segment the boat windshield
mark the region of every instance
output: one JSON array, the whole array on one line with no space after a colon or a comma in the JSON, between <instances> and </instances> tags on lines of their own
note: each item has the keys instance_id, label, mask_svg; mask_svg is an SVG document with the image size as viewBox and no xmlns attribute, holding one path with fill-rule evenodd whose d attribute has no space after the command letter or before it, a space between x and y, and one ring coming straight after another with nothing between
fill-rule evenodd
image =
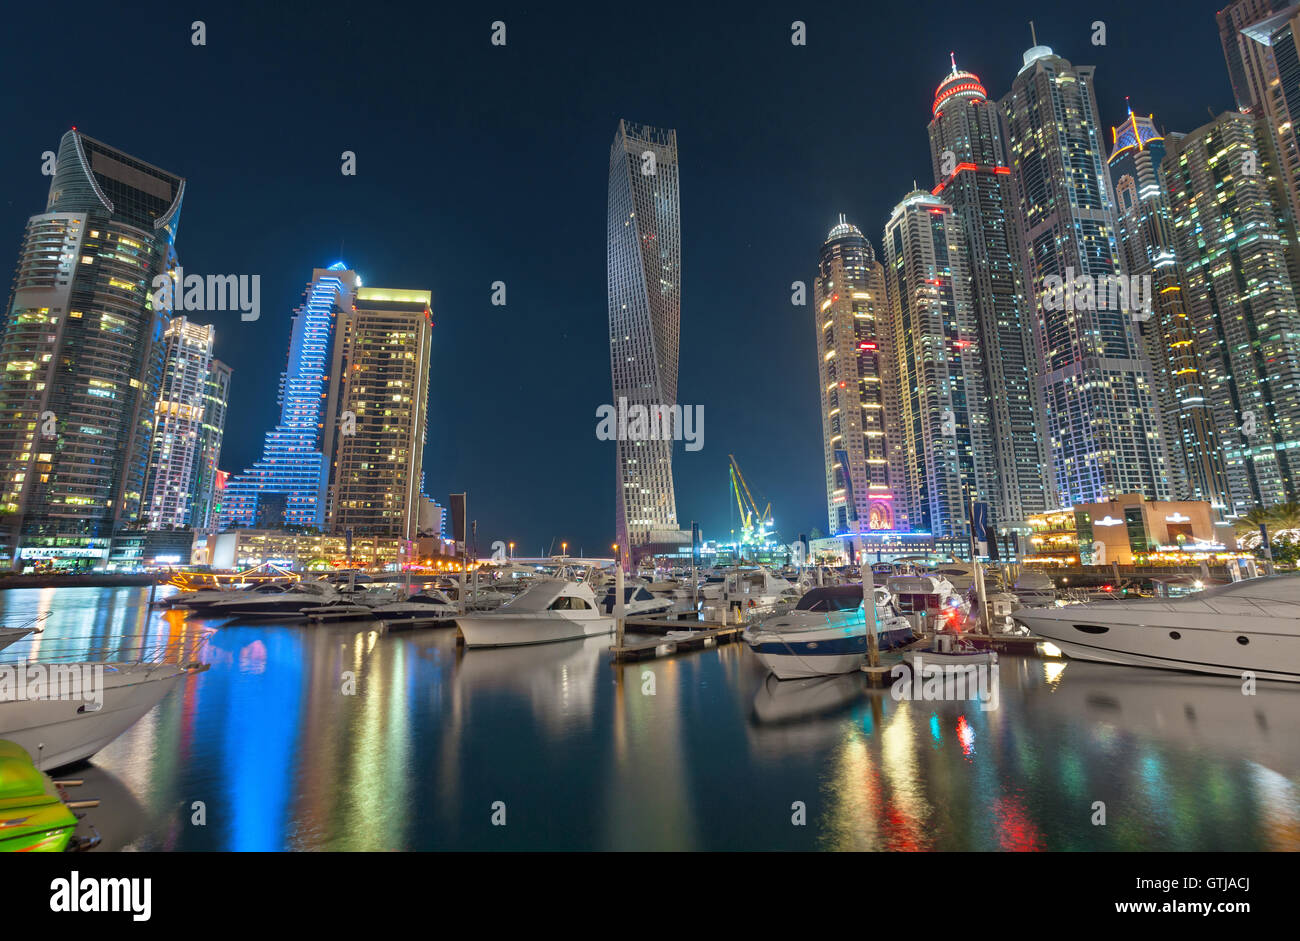
<instances>
[{"instance_id":1,"label":"boat windshield","mask_svg":"<svg viewBox=\"0 0 1300 941\"><path fill-rule=\"evenodd\" d=\"M861 586L838 586L833 588L814 589L803 596L797 604L795 610L821 612L854 610L862 606L863 599Z\"/></svg>"}]
</instances>

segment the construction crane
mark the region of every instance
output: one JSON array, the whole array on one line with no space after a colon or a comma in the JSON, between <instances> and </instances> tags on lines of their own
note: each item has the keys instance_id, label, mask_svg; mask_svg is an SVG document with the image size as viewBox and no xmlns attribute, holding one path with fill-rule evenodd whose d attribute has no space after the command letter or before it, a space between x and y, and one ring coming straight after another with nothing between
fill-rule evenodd
<instances>
[{"instance_id":1,"label":"construction crane","mask_svg":"<svg viewBox=\"0 0 1300 941\"><path fill-rule=\"evenodd\" d=\"M741 521L741 543L752 544L765 542L771 536L770 529L772 525L770 501L760 513L734 456L729 454L731 485L737 504Z\"/></svg>"}]
</instances>

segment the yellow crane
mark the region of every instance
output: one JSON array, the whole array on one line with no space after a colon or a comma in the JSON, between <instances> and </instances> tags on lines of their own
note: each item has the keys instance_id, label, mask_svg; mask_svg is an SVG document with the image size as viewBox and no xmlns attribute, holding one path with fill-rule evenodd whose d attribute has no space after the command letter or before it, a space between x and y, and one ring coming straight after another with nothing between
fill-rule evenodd
<instances>
[{"instance_id":1,"label":"yellow crane","mask_svg":"<svg viewBox=\"0 0 1300 941\"><path fill-rule=\"evenodd\" d=\"M731 483L738 507L742 526L742 542L748 543L760 541L766 536L765 528L771 521L771 503L769 502L760 514L734 455L729 454Z\"/></svg>"}]
</instances>

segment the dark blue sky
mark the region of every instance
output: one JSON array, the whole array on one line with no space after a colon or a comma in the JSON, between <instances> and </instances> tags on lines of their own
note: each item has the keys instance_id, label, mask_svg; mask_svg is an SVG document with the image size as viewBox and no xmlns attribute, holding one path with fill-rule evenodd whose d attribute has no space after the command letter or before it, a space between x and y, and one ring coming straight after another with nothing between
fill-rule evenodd
<instances>
[{"instance_id":1,"label":"dark blue sky","mask_svg":"<svg viewBox=\"0 0 1300 941\"><path fill-rule=\"evenodd\" d=\"M277 419L276 382L286 358L289 318L313 269L343 258L369 285L432 289L436 329L426 480L431 496L467 489L482 550L495 538L515 540L520 554L544 551L554 538L596 555L614 541L614 444L595 439L595 407L611 399L605 302L605 200L609 148L619 118L677 129L681 167L683 271L680 401L704 406L704 449L675 457L678 515L701 522L706 538L725 538L732 523L726 456L734 452L760 504L770 499L783 536L825 525L812 308L790 306L790 282L812 280L820 243L841 211L877 245L889 210L916 182L931 186L926 130L934 89L948 69L949 50L998 98L1006 93L1036 22L1039 40L1077 64L1095 64L1104 124L1122 119L1125 95L1169 130L1190 130L1233 104L1213 14L1219 3L814 3L606 4L565 10L555 5L409 5L339 3L11 5L0 42L6 146L0 154L0 249L15 259L27 216L43 209L49 180L40 175L40 158L70 125L188 179L177 245L190 272L261 274L262 318L253 324L218 313L218 354L235 369L222 467L237 473L259 456L263 432ZM808 46L790 45L790 22L807 22ZM507 46L488 44L493 19L507 22ZM508 306L490 305L490 284L507 282ZM340 153L357 153L358 176L341 176ZM207 47L191 46L190 23L205 20ZM1107 46L1091 45L1093 20L1106 22Z\"/></svg>"}]
</instances>

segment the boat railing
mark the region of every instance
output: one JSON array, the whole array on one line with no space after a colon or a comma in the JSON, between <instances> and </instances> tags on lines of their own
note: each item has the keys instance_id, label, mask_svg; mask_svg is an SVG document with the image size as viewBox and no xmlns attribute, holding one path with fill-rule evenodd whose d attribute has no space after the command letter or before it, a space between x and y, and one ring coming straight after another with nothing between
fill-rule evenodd
<instances>
[{"instance_id":1,"label":"boat railing","mask_svg":"<svg viewBox=\"0 0 1300 941\"><path fill-rule=\"evenodd\" d=\"M0 651L0 665L26 662L47 664L100 663L127 666L172 664L185 665L198 662L200 654L215 632L213 628L193 628L182 634L153 639L130 637L109 640L100 635L61 635L57 636L29 635Z\"/></svg>"}]
</instances>

